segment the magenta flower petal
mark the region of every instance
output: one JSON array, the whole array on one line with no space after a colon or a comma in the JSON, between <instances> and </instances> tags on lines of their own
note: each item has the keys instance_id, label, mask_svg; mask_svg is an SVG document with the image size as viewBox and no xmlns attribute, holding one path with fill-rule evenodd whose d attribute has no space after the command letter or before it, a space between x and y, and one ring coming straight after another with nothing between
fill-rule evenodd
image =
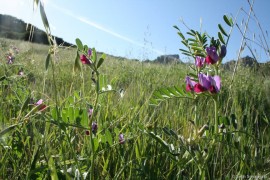
<instances>
[{"instance_id":1,"label":"magenta flower petal","mask_svg":"<svg viewBox=\"0 0 270 180\"><path fill-rule=\"evenodd\" d=\"M199 83L207 90L210 88L211 84L210 77L204 74L200 73L199 76Z\"/></svg>"},{"instance_id":2,"label":"magenta flower petal","mask_svg":"<svg viewBox=\"0 0 270 180\"><path fill-rule=\"evenodd\" d=\"M226 56L227 50L225 45L222 45L221 48L220 55L219 56L220 58L224 58Z\"/></svg>"},{"instance_id":3,"label":"magenta flower petal","mask_svg":"<svg viewBox=\"0 0 270 180\"><path fill-rule=\"evenodd\" d=\"M44 104L43 103L43 99L41 99L35 103L36 106L40 106L39 108L39 112L40 111L44 110L47 106Z\"/></svg>"},{"instance_id":4,"label":"magenta flower petal","mask_svg":"<svg viewBox=\"0 0 270 180\"><path fill-rule=\"evenodd\" d=\"M213 47L207 47L206 50L208 58L207 56L206 61L208 64L213 64L217 62L219 58L219 57L216 51L216 48L212 46Z\"/></svg>"},{"instance_id":5,"label":"magenta flower petal","mask_svg":"<svg viewBox=\"0 0 270 180\"><path fill-rule=\"evenodd\" d=\"M92 130L93 134L96 134L98 129L98 126L96 122L92 122Z\"/></svg>"},{"instance_id":6,"label":"magenta flower petal","mask_svg":"<svg viewBox=\"0 0 270 180\"><path fill-rule=\"evenodd\" d=\"M122 133L120 134L119 135L119 142L120 144L124 144L125 141L124 136Z\"/></svg>"},{"instance_id":7,"label":"magenta flower petal","mask_svg":"<svg viewBox=\"0 0 270 180\"><path fill-rule=\"evenodd\" d=\"M91 64L91 62L85 55L81 55L80 58L81 62L84 64Z\"/></svg>"},{"instance_id":8,"label":"magenta flower petal","mask_svg":"<svg viewBox=\"0 0 270 180\"><path fill-rule=\"evenodd\" d=\"M88 56L91 56L92 54L92 49L90 47L88 50Z\"/></svg>"},{"instance_id":9,"label":"magenta flower petal","mask_svg":"<svg viewBox=\"0 0 270 180\"><path fill-rule=\"evenodd\" d=\"M192 91L193 91L194 87L196 83L195 81L191 80L191 79L188 75L186 78L186 82L185 80L186 84L186 91L189 91L187 92Z\"/></svg>"},{"instance_id":10,"label":"magenta flower petal","mask_svg":"<svg viewBox=\"0 0 270 180\"><path fill-rule=\"evenodd\" d=\"M197 83L194 87L194 92L199 93L201 93L205 91L205 89L201 84Z\"/></svg>"},{"instance_id":11,"label":"magenta flower petal","mask_svg":"<svg viewBox=\"0 0 270 180\"><path fill-rule=\"evenodd\" d=\"M41 105L43 103L43 99L38 100L35 104L36 105Z\"/></svg>"},{"instance_id":12,"label":"magenta flower petal","mask_svg":"<svg viewBox=\"0 0 270 180\"><path fill-rule=\"evenodd\" d=\"M198 56L196 56L195 66L196 65L198 67L202 67L204 65L205 59L205 58Z\"/></svg>"},{"instance_id":13,"label":"magenta flower petal","mask_svg":"<svg viewBox=\"0 0 270 180\"><path fill-rule=\"evenodd\" d=\"M215 89L218 93L219 92L221 88L221 78L219 76L215 75L214 77L211 77L211 84Z\"/></svg>"},{"instance_id":14,"label":"magenta flower petal","mask_svg":"<svg viewBox=\"0 0 270 180\"><path fill-rule=\"evenodd\" d=\"M88 117L90 118L92 116L93 112L93 108L89 108L88 111Z\"/></svg>"}]
</instances>

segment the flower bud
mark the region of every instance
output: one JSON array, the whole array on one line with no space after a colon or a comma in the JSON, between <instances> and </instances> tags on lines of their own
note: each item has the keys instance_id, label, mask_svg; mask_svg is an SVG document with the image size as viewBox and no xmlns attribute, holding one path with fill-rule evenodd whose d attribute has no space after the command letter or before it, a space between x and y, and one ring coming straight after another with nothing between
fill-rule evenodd
<instances>
[{"instance_id":1,"label":"flower bud","mask_svg":"<svg viewBox=\"0 0 270 180\"><path fill-rule=\"evenodd\" d=\"M226 46L224 45L222 45L221 48L220 55L219 56L221 59L225 57L227 52Z\"/></svg>"}]
</instances>

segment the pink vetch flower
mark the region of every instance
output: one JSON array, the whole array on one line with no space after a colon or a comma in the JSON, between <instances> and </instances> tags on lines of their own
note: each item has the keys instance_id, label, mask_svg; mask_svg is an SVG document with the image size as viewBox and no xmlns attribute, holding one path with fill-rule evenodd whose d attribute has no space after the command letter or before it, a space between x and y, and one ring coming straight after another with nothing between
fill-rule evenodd
<instances>
[{"instance_id":1,"label":"pink vetch flower","mask_svg":"<svg viewBox=\"0 0 270 180\"><path fill-rule=\"evenodd\" d=\"M90 57L92 54L92 49L90 47L88 50L88 56Z\"/></svg>"},{"instance_id":2,"label":"pink vetch flower","mask_svg":"<svg viewBox=\"0 0 270 180\"><path fill-rule=\"evenodd\" d=\"M205 62L208 64L214 64L218 61L219 57L216 50L216 47L212 46L213 47L207 47L206 49L207 55L205 59Z\"/></svg>"},{"instance_id":3,"label":"pink vetch flower","mask_svg":"<svg viewBox=\"0 0 270 180\"><path fill-rule=\"evenodd\" d=\"M80 56L80 59L83 64L87 64L88 65L92 64L91 60L89 60L84 54Z\"/></svg>"},{"instance_id":4,"label":"pink vetch flower","mask_svg":"<svg viewBox=\"0 0 270 180\"><path fill-rule=\"evenodd\" d=\"M90 131L88 130L86 130L85 133L85 135L89 136L90 135Z\"/></svg>"},{"instance_id":5,"label":"pink vetch flower","mask_svg":"<svg viewBox=\"0 0 270 180\"><path fill-rule=\"evenodd\" d=\"M92 116L93 112L93 108L91 106L88 110L88 117L90 118Z\"/></svg>"},{"instance_id":6,"label":"pink vetch flower","mask_svg":"<svg viewBox=\"0 0 270 180\"><path fill-rule=\"evenodd\" d=\"M10 53L7 57L7 61L8 59L7 64L13 64L14 60L14 58Z\"/></svg>"},{"instance_id":7,"label":"pink vetch flower","mask_svg":"<svg viewBox=\"0 0 270 180\"><path fill-rule=\"evenodd\" d=\"M195 81L191 80L191 79L188 75L186 78L186 82L185 80L186 84L186 91L188 92L193 91L195 86L197 83Z\"/></svg>"},{"instance_id":8,"label":"pink vetch flower","mask_svg":"<svg viewBox=\"0 0 270 180\"><path fill-rule=\"evenodd\" d=\"M96 122L92 122L92 130L93 134L96 134L97 132L98 126Z\"/></svg>"},{"instance_id":9,"label":"pink vetch flower","mask_svg":"<svg viewBox=\"0 0 270 180\"><path fill-rule=\"evenodd\" d=\"M21 68L18 72L19 77L20 76L23 76L24 74L23 70Z\"/></svg>"},{"instance_id":10,"label":"pink vetch flower","mask_svg":"<svg viewBox=\"0 0 270 180\"><path fill-rule=\"evenodd\" d=\"M203 67L203 66L205 62L205 58L198 56L196 56L196 58L195 65L200 68Z\"/></svg>"},{"instance_id":11,"label":"pink vetch flower","mask_svg":"<svg viewBox=\"0 0 270 180\"><path fill-rule=\"evenodd\" d=\"M221 81L220 77L216 75L212 77L213 76L209 76L201 73L199 75L199 82L203 87L204 89L209 91L210 93L214 94L219 92L221 87ZM194 91L196 92L195 89Z\"/></svg>"},{"instance_id":12,"label":"pink vetch flower","mask_svg":"<svg viewBox=\"0 0 270 180\"><path fill-rule=\"evenodd\" d=\"M202 73L201 72L198 76L199 82L196 82L192 80L191 79L188 75L186 78L186 91L189 92L194 92L198 94L203 92L208 91L212 94L218 93L220 91L221 85L221 81L219 76L209 76Z\"/></svg>"},{"instance_id":13,"label":"pink vetch flower","mask_svg":"<svg viewBox=\"0 0 270 180\"><path fill-rule=\"evenodd\" d=\"M39 106L39 111L42 111L46 109L48 107L44 104L43 103L43 99L38 100L35 104L37 106Z\"/></svg>"},{"instance_id":14,"label":"pink vetch flower","mask_svg":"<svg viewBox=\"0 0 270 180\"><path fill-rule=\"evenodd\" d=\"M224 44L223 46L222 44L221 49L219 56L221 59L225 57L227 52L226 46Z\"/></svg>"},{"instance_id":15,"label":"pink vetch flower","mask_svg":"<svg viewBox=\"0 0 270 180\"><path fill-rule=\"evenodd\" d=\"M122 133L120 134L119 135L119 142L120 144L124 144L125 141L124 136Z\"/></svg>"},{"instance_id":16,"label":"pink vetch flower","mask_svg":"<svg viewBox=\"0 0 270 180\"><path fill-rule=\"evenodd\" d=\"M216 75L212 77L210 76L211 85L209 89L209 92L213 94L214 94L219 92L221 88L221 80L219 76Z\"/></svg>"}]
</instances>

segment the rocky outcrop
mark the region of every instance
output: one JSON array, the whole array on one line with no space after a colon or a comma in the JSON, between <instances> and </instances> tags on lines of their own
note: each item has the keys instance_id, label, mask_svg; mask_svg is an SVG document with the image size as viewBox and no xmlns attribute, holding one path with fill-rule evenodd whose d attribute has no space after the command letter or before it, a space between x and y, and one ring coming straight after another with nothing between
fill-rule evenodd
<instances>
[{"instance_id":1,"label":"rocky outcrop","mask_svg":"<svg viewBox=\"0 0 270 180\"><path fill-rule=\"evenodd\" d=\"M158 57L156 57L158 58L154 60L154 62L166 64L171 63L177 63L181 62L179 58L179 55L177 54L174 54L170 55L162 55Z\"/></svg>"}]
</instances>

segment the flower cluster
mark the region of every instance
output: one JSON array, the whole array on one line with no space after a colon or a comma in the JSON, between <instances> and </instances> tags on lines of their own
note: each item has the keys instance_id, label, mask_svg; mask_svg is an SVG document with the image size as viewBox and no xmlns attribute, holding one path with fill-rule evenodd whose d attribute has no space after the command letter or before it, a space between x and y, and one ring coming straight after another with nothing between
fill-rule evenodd
<instances>
[{"instance_id":1,"label":"flower cluster","mask_svg":"<svg viewBox=\"0 0 270 180\"><path fill-rule=\"evenodd\" d=\"M222 60L225 56L227 51L225 45L220 46L220 53L218 54L215 46L207 47L206 50L206 57L196 56L195 61L195 65L198 71L198 81L194 81L196 80L188 75L185 80L186 84L186 91L189 92L194 92L197 94L199 94L207 91L212 94L215 94L219 92L221 87L221 78L217 75L213 76L207 75L201 72L201 69L206 65L204 64L211 65L216 64L217 62Z\"/></svg>"},{"instance_id":2,"label":"flower cluster","mask_svg":"<svg viewBox=\"0 0 270 180\"><path fill-rule=\"evenodd\" d=\"M204 73L199 73L198 78L199 82L197 82L191 79L191 77L187 76L186 79L186 91L190 92L201 93L207 91L208 91L212 94L218 93L220 91L221 85L221 81L219 76L215 75L216 76L211 76L203 74Z\"/></svg>"},{"instance_id":3,"label":"flower cluster","mask_svg":"<svg viewBox=\"0 0 270 180\"><path fill-rule=\"evenodd\" d=\"M80 56L80 61L81 59L82 64L91 65L93 63L91 59L90 58L92 54L92 51L89 47L88 51L88 55L87 56L83 54Z\"/></svg>"},{"instance_id":4,"label":"flower cluster","mask_svg":"<svg viewBox=\"0 0 270 180\"><path fill-rule=\"evenodd\" d=\"M35 104L35 106L39 106L38 110L41 111L45 110L47 107L43 102L43 99L39 99Z\"/></svg>"},{"instance_id":5,"label":"flower cluster","mask_svg":"<svg viewBox=\"0 0 270 180\"><path fill-rule=\"evenodd\" d=\"M15 57L11 54L13 53L9 53L7 56L7 64L13 64L15 59Z\"/></svg>"},{"instance_id":6,"label":"flower cluster","mask_svg":"<svg viewBox=\"0 0 270 180\"><path fill-rule=\"evenodd\" d=\"M119 135L119 142L120 144L124 144L125 142L124 136L121 132Z\"/></svg>"}]
</instances>

